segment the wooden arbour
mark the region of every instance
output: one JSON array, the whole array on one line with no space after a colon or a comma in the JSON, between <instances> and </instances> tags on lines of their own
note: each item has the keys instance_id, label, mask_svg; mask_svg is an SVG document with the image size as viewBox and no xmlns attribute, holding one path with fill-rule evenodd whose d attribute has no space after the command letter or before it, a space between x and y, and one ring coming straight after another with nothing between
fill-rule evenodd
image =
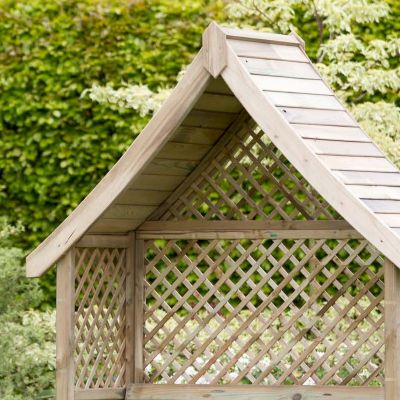
<instances>
[{"instance_id":1,"label":"wooden arbour","mask_svg":"<svg viewBox=\"0 0 400 400\"><path fill-rule=\"evenodd\" d=\"M400 242L397 229L400 212L400 174L350 116L323 81L306 56L303 42L295 35L281 35L224 29L213 23L204 34L202 49L169 99L116 165L72 214L27 259L28 276L38 276L57 260L57 399L225 399L396 399L400 396L399 371Z\"/></svg>"}]
</instances>

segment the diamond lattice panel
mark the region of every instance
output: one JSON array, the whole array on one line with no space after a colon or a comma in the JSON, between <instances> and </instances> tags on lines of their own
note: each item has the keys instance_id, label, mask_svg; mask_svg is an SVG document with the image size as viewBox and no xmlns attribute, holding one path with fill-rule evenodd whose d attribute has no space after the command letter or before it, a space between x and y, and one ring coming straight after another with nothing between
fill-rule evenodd
<instances>
[{"instance_id":1,"label":"diamond lattice panel","mask_svg":"<svg viewBox=\"0 0 400 400\"><path fill-rule=\"evenodd\" d=\"M146 241L145 304L145 380L155 383L206 383L219 384L251 383L256 384L379 385L383 384L383 261L378 252L364 240L214 240Z\"/></svg>"},{"instance_id":2,"label":"diamond lattice panel","mask_svg":"<svg viewBox=\"0 0 400 400\"><path fill-rule=\"evenodd\" d=\"M125 249L91 248L76 248L76 260L75 339L76 388L95 388L122 387L124 382L125 363L124 365L125 339L125 280L126 276L125 255Z\"/></svg>"},{"instance_id":3,"label":"diamond lattice panel","mask_svg":"<svg viewBox=\"0 0 400 400\"><path fill-rule=\"evenodd\" d=\"M242 219L253 220L257 219L296 220L337 219L341 217L330 207L295 169L262 131L249 121L231 139L225 147L218 148L217 154L209 160L207 167L197 176L186 190L160 219L169 220L205 219L210 220L238 220Z\"/></svg>"}]
</instances>

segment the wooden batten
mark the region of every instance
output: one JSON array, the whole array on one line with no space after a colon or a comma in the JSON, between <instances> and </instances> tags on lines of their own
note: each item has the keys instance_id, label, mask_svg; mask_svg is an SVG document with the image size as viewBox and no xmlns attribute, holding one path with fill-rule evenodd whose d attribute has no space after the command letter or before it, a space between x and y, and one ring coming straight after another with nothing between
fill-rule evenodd
<instances>
[{"instance_id":1,"label":"wooden batten","mask_svg":"<svg viewBox=\"0 0 400 400\"><path fill-rule=\"evenodd\" d=\"M65 254L58 263L57 274L57 291L56 314L56 396L57 400L74 400L74 376L75 372L74 363L74 329L75 323L74 318L75 292L74 269L74 250L72 249Z\"/></svg>"},{"instance_id":2,"label":"wooden batten","mask_svg":"<svg viewBox=\"0 0 400 400\"><path fill-rule=\"evenodd\" d=\"M385 265L385 400L394 400L400 398L400 271L387 259Z\"/></svg>"}]
</instances>

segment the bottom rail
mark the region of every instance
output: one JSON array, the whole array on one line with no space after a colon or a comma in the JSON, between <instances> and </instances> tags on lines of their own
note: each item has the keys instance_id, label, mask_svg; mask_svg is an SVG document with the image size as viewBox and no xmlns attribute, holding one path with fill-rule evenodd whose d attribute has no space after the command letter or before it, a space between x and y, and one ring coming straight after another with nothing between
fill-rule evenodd
<instances>
[{"instance_id":1,"label":"bottom rail","mask_svg":"<svg viewBox=\"0 0 400 400\"><path fill-rule=\"evenodd\" d=\"M131 384L128 388L126 394L126 400L233 400L384 400L384 394L383 388L365 387L323 386L286 386L236 385L232 386L214 385L195 385Z\"/></svg>"}]
</instances>

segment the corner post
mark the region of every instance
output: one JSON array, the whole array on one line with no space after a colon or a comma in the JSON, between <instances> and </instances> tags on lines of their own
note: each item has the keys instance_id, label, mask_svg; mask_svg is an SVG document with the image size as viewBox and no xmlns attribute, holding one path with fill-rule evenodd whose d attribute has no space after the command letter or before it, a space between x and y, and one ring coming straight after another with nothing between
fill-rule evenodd
<instances>
[{"instance_id":1,"label":"corner post","mask_svg":"<svg viewBox=\"0 0 400 400\"><path fill-rule=\"evenodd\" d=\"M63 256L58 264L57 269L56 316L56 400L74 400L74 376L75 372L74 361L74 325L75 303L75 277L74 254L74 249L71 249Z\"/></svg>"},{"instance_id":2,"label":"corner post","mask_svg":"<svg viewBox=\"0 0 400 400\"><path fill-rule=\"evenodd\" d=\"M136 236L134 232L131 232L128 236L129 241L126 254L126 306L125 310L126 316L126 339L125 362L126 369L125 376L125 385L127 385L134 382L134 348L135 344L134 340L135 324L135 317L134 313L135 309L134 302L134 288L135 282L134 278L135 264L135 240Z\"/></svg>"},{"instance_id":3,"label":"corner post","mask_svg":"<svg viewBox=\"0 0 400 400\"><path fill-rule=\"evenodd\" d=\"M144 354L143 350L144 342L143 343L144 335L144 277L145 273L144 258L144 241L140 239L135 239L134 276L134 316L135 320L134 339L134 383L142 383L144 379Z\"/></svg>"},{"instance_id":4,"label":"corner post","mask_svg":"<svg viewBox=\"0 0 400 400\"><path fill-rule=\"evenodd\" d=\"M217 78L227 65L227 48L226 35L218 25L213 21L208 27L203 34L202 42L204 51L203 56L203 65L206 70L215 78Z\"/></svg>"},{"instance_id":5,"label":"corner post","mask_svg":"<svg viewBox=\"0 0 400 400\"><path fill-rule=\"evenodd\" d=\"M384 304L385 322L385 400L395 400L400 398L400 270L390 261L386 259L384 267L385 300Z\"/></svg>"}]
</instances>

